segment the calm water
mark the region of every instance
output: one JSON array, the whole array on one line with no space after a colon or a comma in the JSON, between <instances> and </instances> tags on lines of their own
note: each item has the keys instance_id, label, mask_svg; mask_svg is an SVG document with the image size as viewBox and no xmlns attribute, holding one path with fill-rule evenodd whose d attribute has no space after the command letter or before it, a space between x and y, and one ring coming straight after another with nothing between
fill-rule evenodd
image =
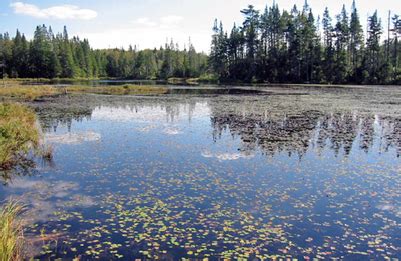
<instances>
[{"instance_id":1,"label":"calm water","mask_svg":"<svg viewBox=\"0 0 401 261\"><path fill-rule=\"evenodd\" d=\"M31 105L36 110L48 144L55 148L53 162L37 161L37 168L28 175L12 175L0 189L0 199L17 198L29 205L27 237L30 241L28 252L39 259L80 257L84 260L99 258L132 260L136 258L161 259L198 258L256 258L291 257L302 259L317 258L368 259L401 258L401 88L336 89L270 88L261 93L235 91L224 93L178 91L169 95L156 97L70 96L47 100Z\"/></svg>"}]
</instances>

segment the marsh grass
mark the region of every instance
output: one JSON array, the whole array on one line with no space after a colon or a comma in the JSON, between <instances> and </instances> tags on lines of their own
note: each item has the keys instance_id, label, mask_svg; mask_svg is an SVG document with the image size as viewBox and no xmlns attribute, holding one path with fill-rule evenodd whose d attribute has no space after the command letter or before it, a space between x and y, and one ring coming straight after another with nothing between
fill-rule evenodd
<instances>
[{"instance_id":1,"label":"marsh grass","mask_svg":"<svg viewBox=\"0 0 401 261\"><path fill-rule=\"evenodd\" d=\"M24 206L17 202L9 202L0 207L0 261L23 260L22 251L23 243L24 239L23 234L23 227L21 219L19 217L23 212L25 208Z\"/></svg>"},{"instance_id":2,"label":"marsh grass","mask_svg":"<svg viewBox=\"0 0 401 261\"><path fill-rule=\"evenodd\" d=\"M40 135L37 126L35 113L30 109L20 104L0 103L0 170L6 170L11 168L16 164L21 155L27 154L32 149L38 146L40 139Z\"/></svg>"},{"instance_id":3,"label":"marsh grass","mask_svg":"<svg viewBox=\"0 0 401 261\"><path fill-rule=\"evenodd\" d=\"M64 87L57 87L53 85L24 85L20 82L15 81L11 84L7 85L7 87L0 87L0 98L7 101L34 101L43 97L62 95L68 93L91 93L95 94L118 95L151 95L164 94L168 92L168 89L164 87L150 86L127 85L119 86L101 86L97 87L73 85Z\"/></svg>"},{"instance_id":4,"label":"marsh grass","mask_svg":"<svg viewBox=\"0 0 401 261\"><path fill-rule=\"evenodd\" d=\"M13 83L15 84L9 85L6 87L0 87L0 97L7 98L12 100L25 101L32 101L42 97L51 96L61 94L61 90L53 86L48 85L34 86L27 86L19 84Z\"/></svg>"}]
</instances>

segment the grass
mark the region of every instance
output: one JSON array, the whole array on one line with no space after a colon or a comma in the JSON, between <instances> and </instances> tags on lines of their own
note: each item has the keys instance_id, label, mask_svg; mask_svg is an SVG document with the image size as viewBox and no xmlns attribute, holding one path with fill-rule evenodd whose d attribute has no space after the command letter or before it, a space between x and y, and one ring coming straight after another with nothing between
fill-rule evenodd
<instances>
[{"instance_id":1,"label":"grass","mask_svg":"<svg viewBox=\"0 0 401 261\"><path fill-rule=\"evenodd\" d=\"M215 75L211 74L204 74L197 78L170 78L166 81L170 84L185 85L199 85L202 83L214 84L218 84L219 82L218 78Z\"/></svg>"},{"instance_id":2,"label":"grass","mask_svg":"<svg viewBox=\"0 0 401 261\"><path fill-rule=\"evenodd\" d=\"M18 164L21 155L28 153L31 149L36 147L39 143L40 137L39 131L36 124L36 116L34 112L25 106L20 104L0 103L0 170L4 170L11 169L14 165Z\"/></svg>"},{"instance_id":3,"label":"grass","mask_svg":"<svg viewBox=\"0 0 401 261\"><path fill-rule=\"evenodd\" d=\"M11 85L7 85L7 87L0 87L0 97L12 99L13 100L32 101L42 97L49 96L51 96L60 94L60 90L52 86L45 85L41 86L28 86L17 84L13 84Z\"/></svg>"},{"instance_id":4,"label":"grass","mask_svg":"<svg viewBox=\"0 0 401 261\"><path fill-rule=\"evenodd\" d=\"M0 96L3 100L22 101L33 101L43 97L49 96L62 95L66 93L88 93L112 95L148 95L163 94L167 93L168 89L164 87L130 85L118 86L102 86L98 87L84 86L77 86L73 85L65 87L57 87L50 85L23 85L17 82L13 82L5 87L0 87Z\"/></svg>"},{"instance_id":5,"label":"grass","mask_svg":"<svg viewBox=\"0 0 401 261\"><path fill-rule=\"evenodd\" d=\"M24 206L23 206L17 202L8 202L0 208L0 261L23 260L22 252L22 248L24 239L23 234L23 227L21 221L19 217L24 210Z\"/></svg>"}]
</instances>

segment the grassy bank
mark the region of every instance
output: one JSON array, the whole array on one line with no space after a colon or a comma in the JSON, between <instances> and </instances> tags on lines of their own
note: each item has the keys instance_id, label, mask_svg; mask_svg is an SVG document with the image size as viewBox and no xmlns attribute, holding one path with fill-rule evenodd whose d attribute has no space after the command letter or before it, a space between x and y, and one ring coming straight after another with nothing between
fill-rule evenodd
<instances>
[{"instance_id":1,"label":"grassy bank","mask_svg":"<svg viewBox=\"0 0 401 261\"><path fill-rule=\"evenodd\" d=\"M0 170L4 170L12 168L29 150L38 146L40 137L38 129L36 125L36 116L34 112L28 108L20 104L0 103Z\"/></svg>"},{"instance_id":2,"label":"grassy bank","mask_svg":"<svg viewBox=\"0 0 401 261\"><path fill-rule=\"evenodd\" d=\"M26 86L15 84L4 87L0 87L0 97L4 99L8 99L21 101L32 101L39 98L47 96L51 96L55 95L60 94L60 90L54 87L50 86Z\"/></svg>"},{"instance_id":3,"label":"grassy bank","mask_svg":"<svg viewBox=\"0 0 401 261\"><path fill-rule=\"evenodd\" d=\"M5 261L22 260L23 233L23 229L19 215L23 212L24 208L19 204L15 202L9 202L0 208L0 261Z\"/></svg>"},{"instance_id":4,"label":"grassy bank","mask_svg":"<svg viewBox=\"0 0 401 261\"><path fill-rule=\"evenodd\" d=\"M129 85L119 86L102 86L98 87L82 86L75 86L73 85L65 87L57 87L50 85L42 85L38 86L30 85L25 85L14 83L8 85L5 87L0 87L0 99L4 100L19 101L33 101L43 97L49 96L62 95L66 93L88 93L112 95L152 95L163 94L167 93L168 89L164 87L146 86Z\"/></svg>"},{"instance_id":5,"label":"grassy bank","mask_svg":"<svg viewBox=\"0 0 401 261\"><path fill-rule=\"evenodd\" d=\"M218 84L219 82L219 80L214 76L210 74L207 74L203 75L198 78L169 78L167 81L168 84L179 85L191 85L210 84Z\"/></svg>"}]
</instances>

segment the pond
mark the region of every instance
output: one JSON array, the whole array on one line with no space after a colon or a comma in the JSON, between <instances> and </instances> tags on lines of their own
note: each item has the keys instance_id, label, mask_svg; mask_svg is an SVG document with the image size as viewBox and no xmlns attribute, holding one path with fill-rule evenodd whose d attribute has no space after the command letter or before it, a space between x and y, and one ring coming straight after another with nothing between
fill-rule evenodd
<instances>
[{"instance_id":1,"label":"pond","mask_svg":"<svg viewBox=\"0 0 401 261\"><path fill-rule=\"evenodd\" d=\"M27 175L18 172L4 180L0 190L0 199L16 198L28 205L26 238L30 255L39 259L79 257L84 260L99 258L107 260L206 258L213 261L222 258L262 258L289 257L305 260L312 258L333 258L358 260L401 258L401 87L330 88L270 87L262 89L240 88L224 92L199 91L191 92L182 87L167 95L146 97L134 96L73 95L47 99L30 104L36 111L47 143L55 147L52 163L36 161L36 168Z\"/></svg>"}]
</instances>

